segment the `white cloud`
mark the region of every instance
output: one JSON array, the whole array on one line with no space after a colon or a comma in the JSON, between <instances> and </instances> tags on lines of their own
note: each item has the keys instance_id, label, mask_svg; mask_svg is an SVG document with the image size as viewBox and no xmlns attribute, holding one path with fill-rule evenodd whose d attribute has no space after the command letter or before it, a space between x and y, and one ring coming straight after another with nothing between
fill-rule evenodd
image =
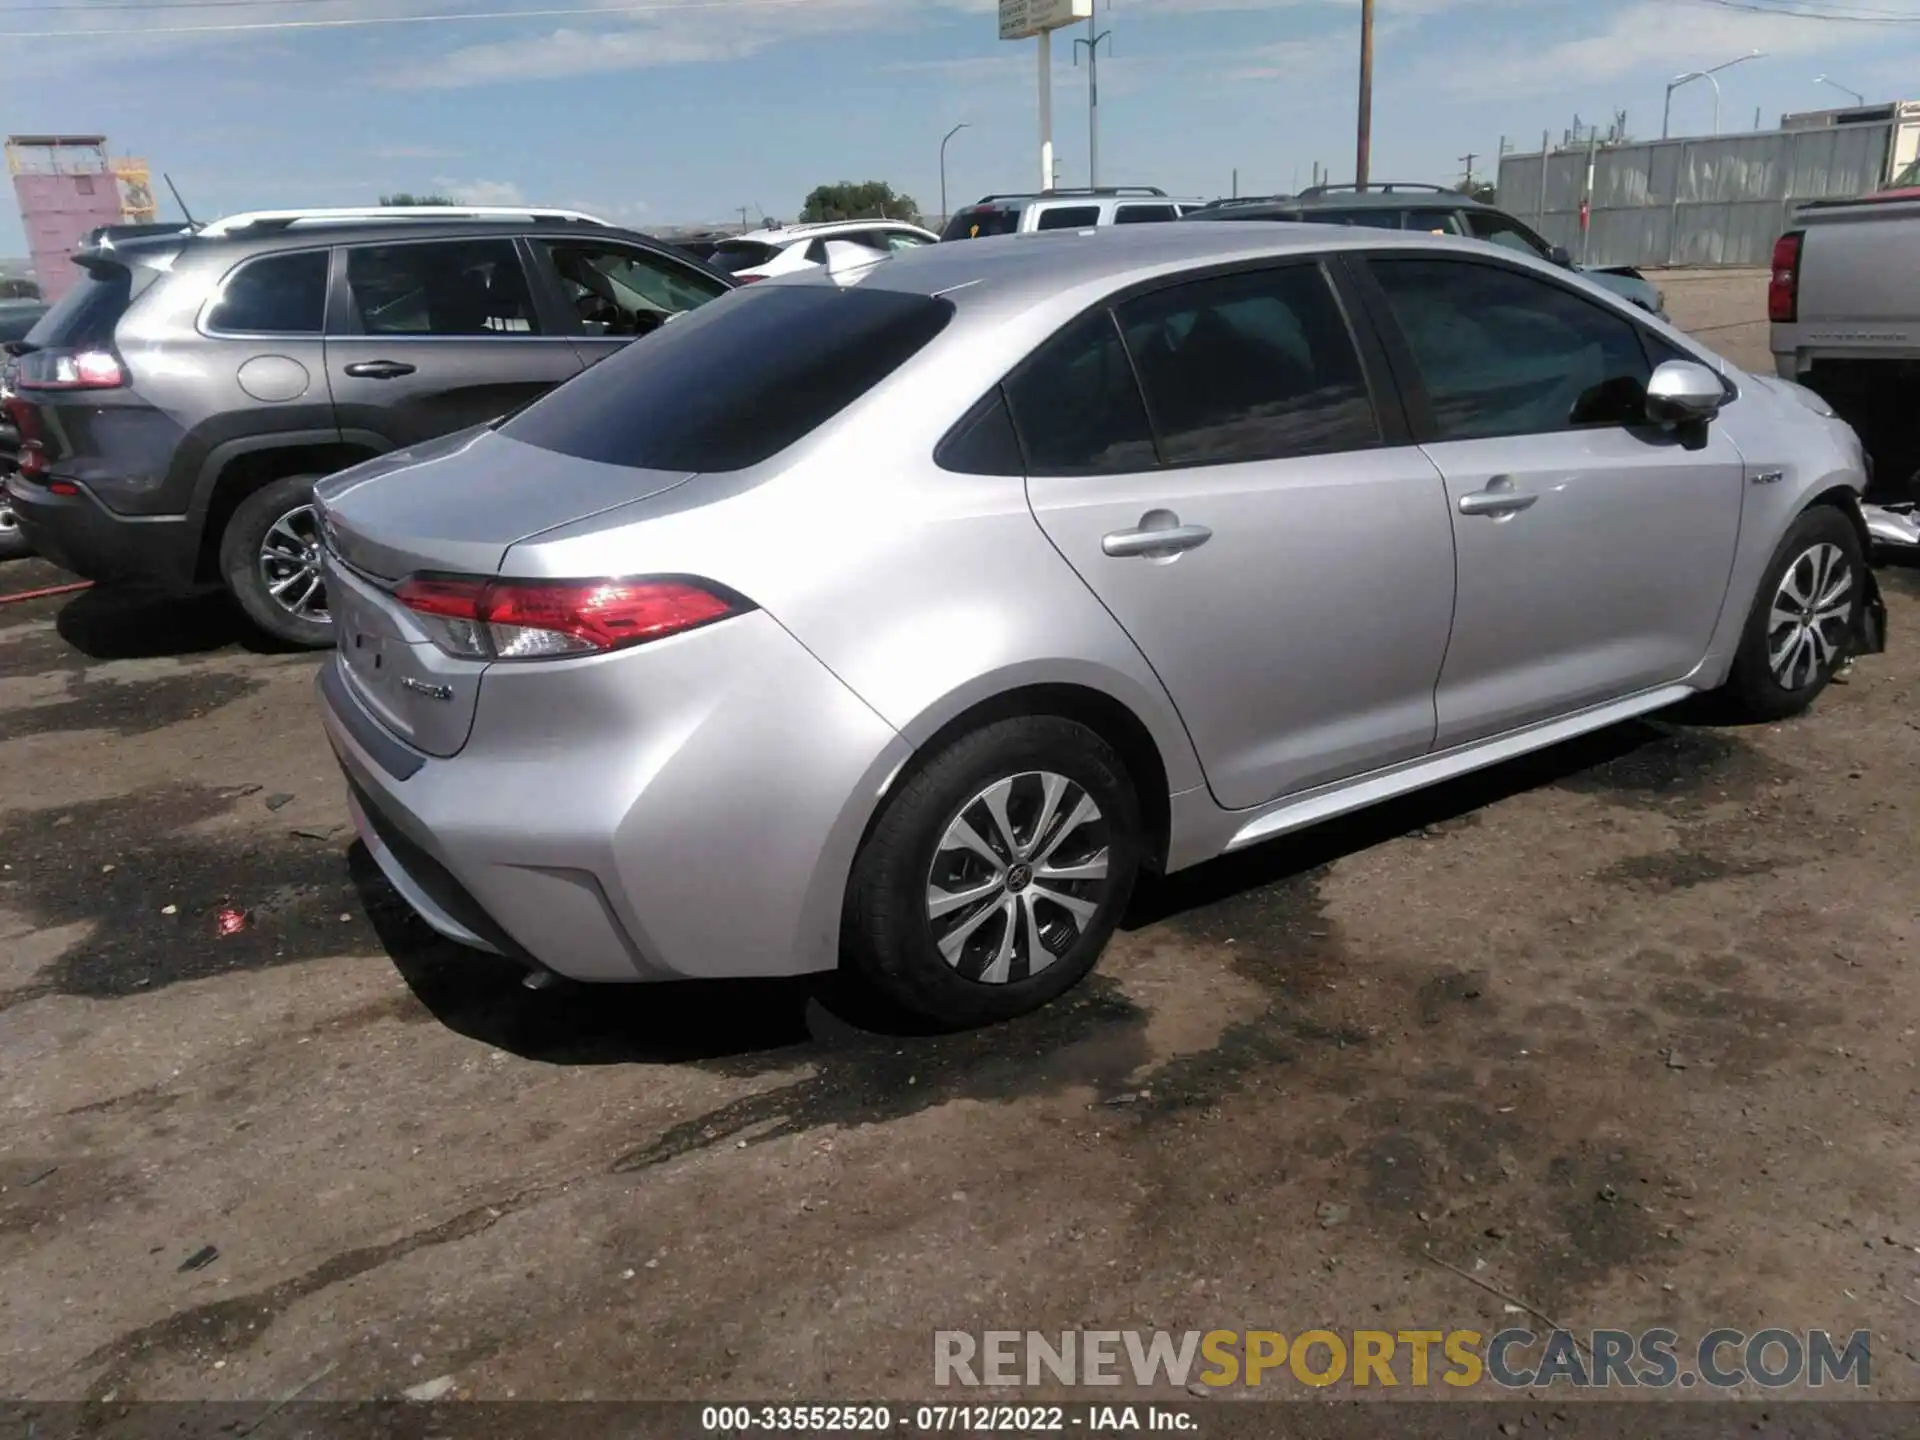
<instances>
[{"instance_id":1,"label":"white cloud","mask_svg":"<svg viewBox=\"0 0 1920 1440\"><path fill-rule=\"evenodd\" d=\"M465 181L443 176L435 176L432 182L435 188L463 205L518 205L528 203L519 185L509 180L481 179Z\"/></svg>"}]
</instances>

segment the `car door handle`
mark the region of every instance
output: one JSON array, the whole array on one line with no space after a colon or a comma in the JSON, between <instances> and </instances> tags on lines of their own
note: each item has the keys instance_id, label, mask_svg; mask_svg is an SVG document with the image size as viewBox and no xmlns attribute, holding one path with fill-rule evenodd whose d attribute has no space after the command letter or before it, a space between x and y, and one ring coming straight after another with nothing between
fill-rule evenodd
<instances>
[{"instance_id":1,"label":"car door handle","mask_svg":"<svg viewBox=\"0 0 1920 1440\"><path fill-rule=\"evenodd\" d=\"M352 378L394 379L415 373L416 367L408 363L385 359L351 363L344 367L344 373Z\"/></svg>"},{"instance_id":2,"label":"car door handle","mask_svg":"<svg viewBox=\"0 0 1920 1440\"><path fill-rule=\"evenodd\" d=\"M1498 518L1515 514L1530 508L1539 498L1538 494L1511 489L1511 482L1494 481L1484 490L1462 495L1457 503L1461 515Z\"/></svg>"},{"instance_id":3,"label":"car door handle","mask_svg":"<svg viewBox=\"0 0 1920 1440\"><path fill-rule=\"evenodd\" d=\"M1167 517L1175 520L1174 524L1155 528L1144 523L1140 528L1113 532L1104 536L1101 543L1104 555L1117 558L1138 557L1157 558L1173 556L1201 545L1211 538L1212 531L1204 525L1177 523L1177 517Z\"/></svg>"}]
</instances>

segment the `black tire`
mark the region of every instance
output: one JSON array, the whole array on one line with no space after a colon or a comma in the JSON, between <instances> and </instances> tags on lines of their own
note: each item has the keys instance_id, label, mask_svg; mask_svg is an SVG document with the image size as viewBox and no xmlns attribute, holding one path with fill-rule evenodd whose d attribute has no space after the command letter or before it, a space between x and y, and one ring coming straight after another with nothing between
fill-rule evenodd
<instances>
[{"instance_id":1,"label":"black tire","mask_svg":"<svg viewBox=\"0 0 1920 1440\"><path fill-rule=\"evenodd\" d=\"M889 798L856 859L847 897L845 935L848 958L857 973L894 1005L942 1028L957 1029L1003 1020L1037 1009L1072 988L1092 969L1125 910L1144 853L1139 805L1125 764L1095 731L1062 717L1032 716L997 721L954 741L926 760ZM978 797L1002 780L1014 781L1001 807L1011 820L1016 842L1033 842L1022 854L1037 863L1052 845L1055 865L1094 866L1104 851L1105 875L1093 880L1047 879L1014 855L997 882L985 860L963 847L941 849L943 840L964 811L990 826L992 818ZM928 911L936 861L942 864L941 879L958 891L996 882L1003 887L989 898L935 920ZM976 977L1010 924L1018 931L1004 982ZM1062 778L1075 788L1063 792L1044 832L1030 833L1044 806L1044 774ZM939 942L978 920L955 964L943 957ZM1079 792L1091 800L1100 818L1064 830ZM1051 897L1056 891L1096 909L1081 918ZM1034 970L1029 949L1035 940L1054 958ZM984 837L997 852L1007 848L991 828ZM947 878L974 866L973 878Z\"/></svg>"},{"instance_id":2,"label":"black tire","mask_svg":"<svg viewBox=\"0 0 1920 1440\"><path fill-rule=\"evenodd\" d=\"M1803 712L1830 682L1835 672L1850 656L1865 597L1866 558L1857 531L1842 510L1818 504L1800 515L1789 529L1763 575L1729 678L1716 697L1730 719L1757 722L1780 720ZM1775 602L1790 571L1796 573L1796 589L1809 589L1815 579L1819 556L1827 546L1837 550L1852 583L1842 622L1837 616L1820 627L1820 635L1832 648L1823 656L1818 645L1807 646L1804 663L1793 666L1784 677L1776 672L1773 657L1787 628L1773 626Z\"/></svg>"},{"instance_id":3,"label":"black tire","mask_svg":"<svg viewBox=\"0 0 1920 1440\"><path fill-rule=\"evenodd\" d=\"M4 497L0 497L0 562L27 557L34 553L19 526L10 505Z\"/></svg>"},{"instance_id":4,"label":"black tire","mask_svg":"<svg viewBox=\"0 0 1920 1440\"><path fill-rule=\"evenodd\" d=\"M312 488L319 476L301 475L276 479L246 498L232 514L221 537L219 556L222 580L249 620L269 637L284 644L309 649L325 648L333 644L333 629L323 610L320 618L295 613L272 594L261 564L262 547L276 524L312 506Z\"/></svg>"}]
</instances>

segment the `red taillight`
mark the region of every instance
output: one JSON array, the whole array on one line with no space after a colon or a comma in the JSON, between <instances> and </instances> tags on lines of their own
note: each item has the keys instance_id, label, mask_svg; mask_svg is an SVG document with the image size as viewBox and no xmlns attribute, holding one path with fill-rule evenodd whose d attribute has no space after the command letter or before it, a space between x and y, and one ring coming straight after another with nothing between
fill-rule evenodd
<instances>
[{"instance_id":1,"label":"red taillight","mask_svg":"<svg viewBox=\"0 0 1920 1440\"><path fill-rule=\"evenodd\" d=\"M126 383L125 373L117 357L107 350L42 350L30 352L23 358L19 369L18 388L22 390L63 390L119 388Z\"/></svg>"},{"instance_id":2,"label":"red taillight","mask_svg":"<svg viewBox=\"0 0 1920 1440\"><path fill-rule=\"evenodd\" d=\"M523 581L418 575L399 585L395 597L417 616L431 620L436 642L451 654L474 659L537 659L613 651L686 631L750 608L743 600L692 581L673 579L614 579L579 581Z\"/></svg>"},{"instance_id":3,"label":"red taillight","mask_svg":"<svg viewBox=\"0 0 1920 1440\"><path fill-rule=\"evenodd\" d=\"M1770 321L1776 323L1794 323L1797 319L1797 306L1800 259L1805 232L1787 232L1777 240L1773 251L1771 276L1768 291L1768 313Z\"/></svg>"},{"instance_id":4,"label":"red taillight","mask_svg":"<svg viewBox=\"0 0 1920 1440\"><path fill-rule=\"evenodd\" d=\"M37 479L44 473L46 466L43 440L35 407L16 396L9 396L4 403L4 412L16 429L19 435L16 462L20 474L27 479Z\"/></svg>"}]
</instances>

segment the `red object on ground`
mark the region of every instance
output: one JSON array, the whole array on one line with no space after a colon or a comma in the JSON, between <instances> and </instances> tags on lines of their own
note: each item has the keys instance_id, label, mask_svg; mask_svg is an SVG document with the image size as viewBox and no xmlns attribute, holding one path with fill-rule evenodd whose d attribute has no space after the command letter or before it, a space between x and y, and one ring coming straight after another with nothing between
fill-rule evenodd
<instances>
[{"instance_id":1,"label":"red object on ground","mask_svg":"<svg viewBox=\"0 0 1920 1440\"><path fill-rule=\"evenodd\" d=\"M249 912L228 907L224 907L216 913L216 932L218 936L223 937L234 935L247 928L252 921Z\"/></svg>"},{"instance_id":2,"label":"red object on ground","mask_svg":"<svg viewBox=\"0 0 1920 1440\"><path fill-rule=\"evenodd\" d=\"M19 602L92 588L93 582L87 580L9 594L0 595L0 604Z\"/></svg>"}]
</instances>

